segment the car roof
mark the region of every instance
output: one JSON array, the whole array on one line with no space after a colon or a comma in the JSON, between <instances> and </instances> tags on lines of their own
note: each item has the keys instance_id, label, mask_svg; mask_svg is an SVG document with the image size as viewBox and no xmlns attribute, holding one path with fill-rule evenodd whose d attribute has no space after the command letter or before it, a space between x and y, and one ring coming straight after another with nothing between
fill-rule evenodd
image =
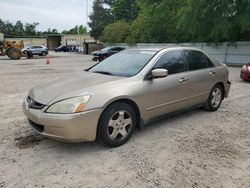
<instances>
[{"instance_id":1,"label":"car roof","mask_svg":"<svg viewBox=\"0 0 250 188\"><path fill-rule=\"evenodd\" d=\"M27 47L39 46L46 47L44 45L28 45Z\"/></svg>"},{"instance_id":2,"label":"car roof","mask_svg":"<svg viewBox=\"0 0 250 188\"><path fill-rule=\"evenodd\" d=\"M197 48L189 47L174 46L176 47L158 47L152 48L154 47L150 48L152 47L135 48L131 48L131 50L137 50L146 51L144 50L149 51L154 51L158 52L162 50L185 50L183 49L188 50L203 51Z\"/></svg>"},{"instance_id":3,"label":"car roof","mask_svg":"<svg viewBox=\"0 0 250 188\"><path fill-rule=\"evenodd\" d=\"M126 47L118 46L113 46L111 47L104 47L107 48L111 48L109 49L116 48L124 48Z\"/></svg>"}]
</instances>

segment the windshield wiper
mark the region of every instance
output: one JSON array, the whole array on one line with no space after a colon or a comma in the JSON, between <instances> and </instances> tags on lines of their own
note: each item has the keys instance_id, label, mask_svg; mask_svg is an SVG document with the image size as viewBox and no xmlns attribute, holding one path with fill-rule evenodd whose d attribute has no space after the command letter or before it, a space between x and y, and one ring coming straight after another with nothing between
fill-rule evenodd
<instances>
[{"instance_id":1,"label":"windshield wiper","mask_svg":"<svg viewBox=\"0 0 250 188\"><path fill-rule=\"evenodd\" d=\"M112 73L105 71L94 71L94 73L98 73L108 75L114 75Z\"/></svg>"}]
</instances>

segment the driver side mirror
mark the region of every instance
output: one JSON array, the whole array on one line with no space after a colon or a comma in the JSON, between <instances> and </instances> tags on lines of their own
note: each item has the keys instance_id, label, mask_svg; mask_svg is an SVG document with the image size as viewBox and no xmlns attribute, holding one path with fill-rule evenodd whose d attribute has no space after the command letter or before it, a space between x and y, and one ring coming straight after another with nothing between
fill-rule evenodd
<instances>
[{"instance_id":1,"label":"driver side mirror","mask_svg":"<svg viewBox=\"0 0 250 188\"><path fill-rule=\"evenodd\" d=\"M169 76L168 75L168 70L167 69L157 68L158 69L153 69L151 73L151 78L161 78Z\"/></svg>"}]
</instances>

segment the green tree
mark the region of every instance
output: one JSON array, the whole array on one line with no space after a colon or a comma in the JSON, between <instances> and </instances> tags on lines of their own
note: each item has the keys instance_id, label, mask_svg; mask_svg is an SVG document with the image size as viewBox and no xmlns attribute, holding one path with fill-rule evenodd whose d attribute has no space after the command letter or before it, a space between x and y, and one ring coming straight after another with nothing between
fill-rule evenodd
<instances>
[{"instance_id":1,"label":"green tree","mask_svg":"<svg viewBox=\"0 0 250 188\"><path fill-rule=\"evenodd\" d=\"M86 26L80 25L79 28L79 34L87 34L88 32L87 31L87 27Z\"/></svg>"},{"instance_id":2,"label":"green tree","mask_svg":"<svg viewBox=\"0 0 250 188\"><path fill-rule=\"evenodd\" d=\"M13 29L14 29L14 35L19 36L24 36L25 32L23 24L21 21L17 21Z\"/></svg>"},{"instance_id":3,"label":"green tree","mask_svg":"<svg viewBox=\"0 0 250 188\"><path fill-rule=\"evenodd\" d=\"M6 21L4 25L3 31L5 31L3 33L8 36L9 34L9 36L13 36L14 34L14 28L13 24L8 21Z\"/></svg>"},{"instance_id":4,"label":"green tree","mask_svg":"<svg viewBox=\"0 0 250 188\"><path fill-rule=\"evenodd\" d=\"M25 26L25 35L28 36L36 36L37 33L36 28L39 24L40 23L31 23L33 24L26 23Z\"/></svg>"},{"instance_id":5,"label":"green tree","mask_svg":"<svg viewBox=\"0 0 250 188\"><path fill-rule=\"evenodd\" d=\"M132 21L137 17L139 9L137 2L137 0L117 0L112 3L112 11L114 19L114 21L122 20L131 21Z\"/></svg>"},{"instance_id":6,"label":"green tree","mask_svg":"<svg viewBox=\"0 0 250 188\"><path fill-rule=\"evenodd\" d=\"M47 33L50 34L52 33L51 29L49 28L48 27Z\"/></svg>"},{"instance_id":7,"label":"green tree","mask_svg":"<svg viewBox=\"0 0 250 188\"><path fill-rule=\"evenodd\" d=\"M54 34L57 34L58 32L58 30L54 28L54 30L53 28L51 32Z\"/></svg>"},{"instance_id":8,"label":"green tree","mask_svg":"<svg viewBox=\"0 0 250 188\"><path fill-rule=\"evenodd\" d=\"M45 36L47 34L58 34L58 30L54 28L55 29L47 28L49 29L45 32L44 31Z\"/></svg>"},{"instance_id":9,"label":"green tree","mask_svg":"<svg viewBox=\"0 0 250 188\"><path fill-rule=\"evenodd\" d=\"M100 0L95 0L93 6L93 12L89 17L91 21L91 22L88 23L90 28L91 28L90 35L96 39L99 39L102 34L103 31L106 25L107 25L110 23L112 23L112 14L110 13L110 9L107 9L103 7L104 2Z\"/></svg>"},{"instance_id":10,"label":"green tree","mask_svg":"<svg viewBox=\"0 0 250 188\"><path fill-rule=\"evenodd\" d=\"M102 0L101 2L104 4L108 5L110 7L113 5L116 0Z\"/></svg>"},{"instance_id":11,"label":"green tree","mask_svg":"<svg viewBox=\"0 0 250 188\"><path fill-rule=\"evenodd\" d=\"M126 39L130 33L130 24L124 21L118 21L118 22L110 24L107 26L105 28L101 40L102 38L102 41L110 43L121 43L126 41Z\"/></svg>"},{"instance_id":12,"label":"green tree","mask_svg":"<svg viewBox=\"0 0 250 188\"><path fill-rule=\"evenodd\" d=\"M178 11L182 6L184 0L157 0L153 1L145 0L141 0L139 4L140 8L140 13L136 20L132 24L132 30L130 35L128 38L129 42L155 42L159 43L168 42L178 42L183 36L183 32L179 29L176 28L178 21Z\"/></svg>"},{"instance_id":13,"label":"green tree","mask_svg":"<svg viewBox=\"0 0 250 188\"><path fill-rule=\"evenodd\" d=\"M148 38L147 35L148 33L143 29L146 29L145 24L146 24L145 22L145 18L143 16L139 16L136 20L135 19L131 25L130 31L131 29L131 31L127 37L126 42L130 43L130 44L134 43L138 43L142 42L141 43L149 41L146 39Z\"/></svg>"},{"instance_id":14,"label":"green tree","mask_svg":"<svg viewBox=\"0 0 250 188\"><path fill-rule=\"evenodd\" d=\"M186 33L189 33L192 41L205 42L214 42L231 41L235 41L240 39L242 33L249 31L250 27L249 21L250 19L250 4L249 0L212 0L208 2L204 0L188 0L186 5L182 7L179 13L180 17L180 21L177 28L185 29Z\"/></svg>"},{"instance_id":15,"label":"green tree","mask_svg":"<svg viewBox=\"0 0 250 188\"><path fill-rule=\"evenodd\" d=\"M0 17L0 31L1 33L5 33L5 23Z\"/></svg>"}]
</instances>

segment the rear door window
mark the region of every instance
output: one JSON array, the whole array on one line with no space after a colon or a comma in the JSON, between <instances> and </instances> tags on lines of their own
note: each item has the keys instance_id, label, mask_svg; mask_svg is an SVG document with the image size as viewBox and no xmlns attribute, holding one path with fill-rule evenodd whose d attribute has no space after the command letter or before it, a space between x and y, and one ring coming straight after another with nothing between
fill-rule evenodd
<instances>
[{"instance_id":1,"label":"rear door window","mask_svg":"<svg viewBox=\"0 0 250 188\"><path fill-rule=\"evenodd\" d=\"M112 48L111 51L114 52L118 52L119 50L119 48L115 47L116 48Z\"/></svg>"},{"instance_id":2,"label":"rear door window","mask_svg":"<svg viewBox=\"0 0 250 188\"><path fill-rule=\"evenodd\" d=\"M183 72L187 70L186 67L181 51L171 51L173 52L168 52L162 56L160 58L154 66L153 69L159 68L163 68L168 70L168 74L173 74Z\"/></svg>"},{"instance_id":3,"label":"rear door window","mask_svg":"<svg viewBox=\"0 0 250 188\"><path fill-rule=\"evenodd\" d=\"M205 54L199 51L191 50L184 50L184 52L189 68L189 70L195 70L204 69L210 67L214 67L213 63L211 62Z\"/></svg>"}]
</instances>

